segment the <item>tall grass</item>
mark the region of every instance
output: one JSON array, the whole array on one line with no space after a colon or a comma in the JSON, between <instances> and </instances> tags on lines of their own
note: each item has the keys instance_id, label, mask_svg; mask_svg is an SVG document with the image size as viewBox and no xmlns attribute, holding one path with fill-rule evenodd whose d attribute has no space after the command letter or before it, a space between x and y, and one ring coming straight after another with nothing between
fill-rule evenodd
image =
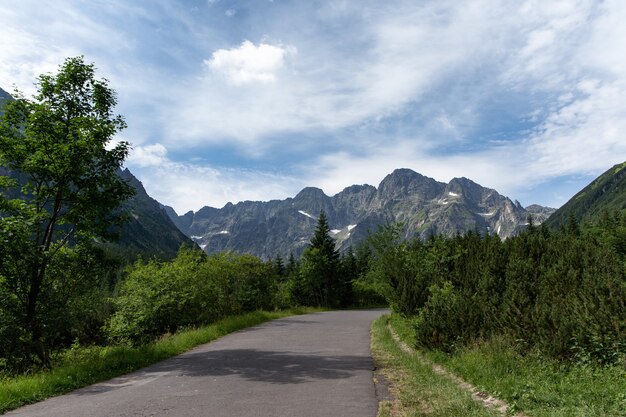
<instances>
[{"instance_id":1,"label":"tall grass","mask_svg":"<svg viewBox=\"0 0 626 417\"><path fill-rule=\"evenodd\" d=\"M389 316L383 316L375 321L372 325L372 351L376 364L386 379L392 383L394 393L396 397L395 401L383 403L379 412L379 417L409 417L418 416L441 417L487 417L500 416L496 411L484 408L473 400L470 394L457 386L454 382L435 373L430 365L421 362L413 355L403 352L392 338L386 326Z\"/></svg>"},{"instance_id":2,"label":"tall grass","mask_svg":"<svg viewBox=\"0 0 626 417\"><path fill-rule=\"evenodd\" d=\"M513 341L502 337L495 337L485 342L462 348L450 354L435 350L426 350L421 352L429 359L444 366L450 371L476 386L481 390L498 397L511 405L511 411L521 411L525 414L535 417L563 417L567 416L586 417L626 417L626 363L608 366L586 363L579 364L555 360L536 353L530 353L523 356L517 353ZM394 315L390 321L392 326L401 339L410 345L415 345L415 338L410 321Z\"/></svg>"},{"instance_id":3,"label":"tall grass","mask_svg":"<svg viewBox=\"0 0 626 417\"><path fill-rule=\"evenodd\" d=\"M153 343L133 348L125 346L89 347L74 347L59 355L52 370L11 378L0 379L0 414L23 405L35 402L117 376L122 375L184 352L198 345L209 342L232 332L278 318L321 310L307 309L292 309L276 312L256 311L242 315L226 318L206 327L182 331L173 335L164 337Z\"/></svg>"}]
</instances>

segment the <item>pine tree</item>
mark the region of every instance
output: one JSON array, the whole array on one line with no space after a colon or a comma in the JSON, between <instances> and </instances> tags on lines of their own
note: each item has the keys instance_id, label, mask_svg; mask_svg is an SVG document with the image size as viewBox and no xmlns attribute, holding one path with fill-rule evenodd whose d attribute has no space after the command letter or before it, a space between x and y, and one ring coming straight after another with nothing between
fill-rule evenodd
<instances>
[{"instance_id":1,"label":"pine tree","mask_svg":"<svg viewBox=\"0 0 626 417\"><path fill-rule=\"evenodd\" d=\"M290 252L290 253L286 267L286 275L291 275L298 267L297 262L293 253L294 252Z\"/></svg>"},{"instance_id":2,"label":"pine tree","mask_svg":"<svg viewBox=\"0 0 626 417\"><path fill-rule=\"evenodd\" d=\"M339 262L339 253L335 247L335 241L330 235L330 228L324 211L322 210L320 214L315 232L309 247L317 249L320 253L328 258L329 262L335 265Z\"/></svg>"},{"instance_id":3,"label":"pine tree","mask_svg":"<svg viewBox=\"0 0 626 417\"><path fill-rule=\"evenodd\" d=\"M286 276L286 270L282 257L279 255L277 255L272 262L272 267L274 274L277 278L281 279Z\"/></svg>"},{"instance_id":4,"label":"pine tree","mask_svg":"<svg viewBox=\"0 0 626 417\"><path fill-rule=\"evenodd\" d=\"M298 278L297 293L293 295L302 304L306 304L331 307L336 307L340 305L340 287L339 282L340 270L340 256L335 247L335 242L330 235L330 230L325 213L321 211L317 226L310 244L303 254Z\"/></svg>"}]
</instances>

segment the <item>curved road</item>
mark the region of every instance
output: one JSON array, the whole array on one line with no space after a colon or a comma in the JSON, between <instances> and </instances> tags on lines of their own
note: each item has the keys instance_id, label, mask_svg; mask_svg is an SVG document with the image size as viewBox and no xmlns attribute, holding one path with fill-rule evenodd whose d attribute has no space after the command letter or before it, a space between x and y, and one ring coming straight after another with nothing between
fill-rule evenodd
<instances>
[{"instance_id":1,"label":"curved road","mask_svg":"<svg viewBox=\"0 0 626 417\"><path fill-rule=\"evenodd\" d=\"M372 379L373 366L370 354L369 326L372 320L383 314L385 310L327 312L297 316L273 321L234 333L180 355L127 375L81 389L68 394L15 410L6 415L54 417L183 416L240 417L252 416L259 417L375 417L378 404Z\"/></svg>"}]
</instances>

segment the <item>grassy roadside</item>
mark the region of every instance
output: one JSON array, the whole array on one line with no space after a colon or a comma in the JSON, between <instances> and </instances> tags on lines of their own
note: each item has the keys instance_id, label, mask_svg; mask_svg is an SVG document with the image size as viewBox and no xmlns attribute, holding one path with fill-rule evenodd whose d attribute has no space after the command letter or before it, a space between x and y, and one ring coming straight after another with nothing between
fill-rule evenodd
<instances>
[{"instance_id":1,"label":"grassy roadside","mask_svg":"<svg viewBox=\"0 0 626 417\"><path fill-rule=\"evenodd\" d=\"M455 383L434 373L431 366L425 365L418 361L414 355L403 352L392 338L387 328L388 316L383 316L375 321L372 325L372 354L377 365L385 379L391 383L391 391L396 400L382 403L379 412L379 417L416 416L447 417L485 417L500 416L497 412L486 409L472 400L471 395L458 387Z\"/></svg>"},{"instance_id":2,"label":"grassy roadside","mask_svg":"<svg viewBox=\"0 0 626 417\"><path fill-rule=\"evenodd\" d=\"M0 414L26 404L32 403L101 381L133 371L184 352L198 345L209 342L229 333L275 319L305 313L322 311L318 309L301 308L275 312L258 311L238 316L226 318L203 328L183 331L150 344L134 348L121 346L76 348L66 351L52 370L8 379L0 379Z\"/></svg>"},{"instance_id":3,"label":"grassy roadside","mask_svg":"<svg viewBox=\"0 0 626 417\"><path fill-rule=\"evenodd\" d=\"M495 339L487 343L462 350L452 355L444 354L440 352L421 352L429 359L441 365L479 388L502 399L512 406L511 412L520 411L529 416L536 417L557 417L574 416L579 417L604 416L611 417L626 416L626 364L609 367L602 367L590 365L567 365L536 356L520 356L511 349L510 342L503 340ZM409 322L395 315L391 320L392 327L404 342L411 345L412 330Z\"/></svg>"}]
</instances>

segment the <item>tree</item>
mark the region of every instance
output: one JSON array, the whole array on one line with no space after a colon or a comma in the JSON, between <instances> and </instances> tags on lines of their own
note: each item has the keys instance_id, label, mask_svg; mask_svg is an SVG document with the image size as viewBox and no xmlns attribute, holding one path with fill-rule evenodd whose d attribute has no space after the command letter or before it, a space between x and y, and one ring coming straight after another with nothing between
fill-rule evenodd
<instances>
[{"instance_id":1,"label":"tree","mask_svg":"<svg viewBox=\"0 0 626 417\"><path fill-rule=\"evenodd\" d=\"M321 211L316 229L309 245L303 252L299 273L294 286L294 298L302 304L312 304L322 306L338 306L340 302L339 278L340 274L340 256L335 247L335 242L330 235L330 228L325 213Z\"/></svg>"},{"instance_id":2,"label":"tree","mask_svg":"<svg viewBox=\"0 0 626 417\"><path fill-rule=\"evenodd\" d=\"M431 283L428 278L430 271L424 260L428 253L427 246L417 239L412 242L402 240L403 224L389 224L384 226L380 226L377 232L368 238L372 250L371 265L366 278L386 300L394 311L406 317L416 314L418 308L422 306L427 296L426 290Z\"/></svg>"},{"instance_id":3,"label":"tree","mask_svg":"<svg viewBox=\"0 0 626 417\"><path fill-rule=\"evenodd\" d=\"M115 208L132 194L131 188L116 174L128 153L130 145L125 141L109 146L114 135L126 127L123 117L112 112L117 98L106 80L96 80L94 64L85 64L83 57L67 58L56 74L42 74L36 82L37 94L31 99L26 99L18 91L15 100L6 103L0 123L0 166L19 179L23 196L19 201L7 199L10 187L16 188L16 182L5 179L0 184L4 197L0 197L0 243L3 255L0 267L0 284L17 309L16 318L24 332L30 354L36 355L44 367L50 366L46 331L41 323L43 296L53 283L48 273L49 267L63 247L91 241L93 237L105 235L112 223L121 217Z\"/></svg>"},{"instance_id":4,"label":"tree","mask_svg":"<svg viewBox=\"0 0 626 417\"><path fill-rule=\"evenodd\" d=\"M285 276L287 271L285 267L284 262L281 256L280 255L276 255L276 257L271 261L271 265L274 273L277 279L282 280Z\"/></svg>"}]
</instances>

